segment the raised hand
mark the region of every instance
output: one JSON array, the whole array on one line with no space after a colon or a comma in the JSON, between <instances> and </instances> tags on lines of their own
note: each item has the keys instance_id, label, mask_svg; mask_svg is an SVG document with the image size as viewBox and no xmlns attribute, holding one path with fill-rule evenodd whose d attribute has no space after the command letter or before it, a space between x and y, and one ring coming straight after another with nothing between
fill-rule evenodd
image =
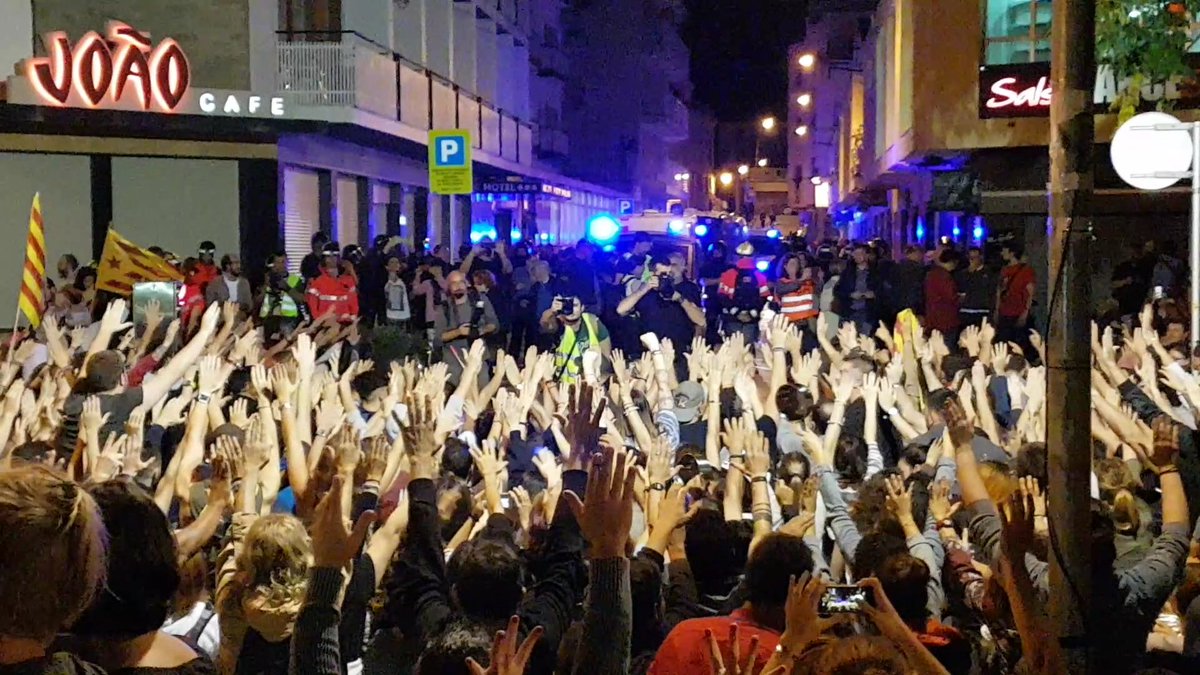
<instances>
[{"instance_id":1,"label":"raised hand","mask_svg":"<svg viewBox=\"0 0 1200 675\"><path fill-rule=\"evenodd\" d=\"M934 483L931 490L929 504L929 512L938 523L950 520L959 510L961 502L951 502L951 483L947 480L941 480Z\"/></svg>"},{"instance_id":2,"label":"raised hand","mask_svg":"<svg viewBox=\"0 0 1200 675\"><path fill-rule=\"evenodd\" d=\"M913 519L913 506L912 485L905 488L903 478L897 475L887 477L884 481L886 492L886 504L889 511L903 523Z\"/></svg>"},{"instance_id":3,"label":"raised hand","mask_svg":"<svg viewBox=\"0 0 1200 675\"><path fill-rule=\"evenodd\" d=\"M539 626L530 631L529 635L518 645L520 618L514 615L509 621L507 629L496 632L491 650L489 667L485 668L472 658L466 659L471 675L523 675L537 643L543 635L543 629Z\"/></svg>"},{"instance_id":4,"label":"raised hand","mask_svg":"<svg viewBox=\"0 0 1200 675\"><path fill-rule=\"evenodd\" d=\"M1035 510L1033 496L1021 491L1015 491L1001 507L999 512L1002 528L1002 541L1003 549L1011 562L1023 561L1025 554L1031 550L1035 540Z\"/></svg>"},{"instance_id":5,"label":"raised hand","mask_svg":"<svg viewBox=\"0 0 1200 675\"><path fill-rule=\"evenodd\" d=\"M1179 452L1180 438L1180 426L1173 421L1166 415L1161 415L1152 421L1153 443L1148 453L1136 443L1132 445L1145 466L1155 473L1160 475L1167 472L1177 471L1176 464Z\"/></svg>"},{"instance_id":6,"label":"raised hand","mask_svg":"<svg viewBox=\"0 0 1200 675\"><path fill-rule=\"evenodd\" d=\"M632 522L636 472L629 470L629 459L625 453L605 446L592 461L589 472L588 487L584 500L569 490L564 496L568 506L576 517L583 535L591 545L590 554L593 559L624 557L626 543Z\"/></svg>"},{"instance_id":7,"label":"raised hand","mask_svg":"<svg viewBox=\"0 0 1200 675\"><path fill-rule=\"evenodd\" d=\"M730 624L728 641L732 649L730 664L726 666L719 642L711 630L705 630L705 636L710 656L711 675L778 675L784 672L782 665L765 672L760 672L757 665L760 638L757 634L751 637L747 654L742 658L739 634L740 628L737 622Z\"/></svg>"},{"instance_id":8,"label":"raised hand","mask_svg":"<svg viewBox=\"0 0 1200 675\"><path fill-rule=\"evenodd\" d=\"M126 320L128 315L127 313L128 305L126 300L119 298L110 302L106 308L101 320L101 325L100 330L109 334L114 334L132 327L132 323Z\"/></svg>"},{"instance_id":9,"label":"raised hand","mask_svg":"<svg viewBox=\"0 0 1200 675\"><path fill-rule=\"evenodd\" d=\"M90 396L84 400L82 412L80 418L81 431L85 434L98 433L110 419L111 413L102 413L99 397ZM5 402L6 412L10 401L14 401L15 405L19 407L22 393L24 392L23 382L18 381L11 387L6 395ZM15 397L13 391L18 391Z\"/></svg>"},{"instance_id":10,"label":"raised hand","mask_svg":"<svg viewBox=\"0 0 1200 675\"><path fill-rule=\"evenodd\" d=\"M349 527L349 514L345 512L341 496L346 477L337 474L333 479L331 488L317 505L311 529L313 563L314 567L337 568L346 567L358 556L370 526L375 520L375 512L369 511L362 514L352 528Z\"/></svg>"}]
</instances>

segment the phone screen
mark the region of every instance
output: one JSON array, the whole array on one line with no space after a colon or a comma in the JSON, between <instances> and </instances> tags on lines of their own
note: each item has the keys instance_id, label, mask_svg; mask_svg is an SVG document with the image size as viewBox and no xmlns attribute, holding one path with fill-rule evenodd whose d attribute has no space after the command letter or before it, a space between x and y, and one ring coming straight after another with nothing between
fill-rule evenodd
<instances>
[{"instance_id":1,"label":"phone screen","mask_svg":"<svg viewBox=\"0 0 1200 675\"><path fill-rule=\"evenodd\" d=\"M861 611L863 607L871 602L871 594L870 589L852 585L833 585L827 587L819 603L819 613L824 614L855 613Z\"/></svg>"}]
</instances>

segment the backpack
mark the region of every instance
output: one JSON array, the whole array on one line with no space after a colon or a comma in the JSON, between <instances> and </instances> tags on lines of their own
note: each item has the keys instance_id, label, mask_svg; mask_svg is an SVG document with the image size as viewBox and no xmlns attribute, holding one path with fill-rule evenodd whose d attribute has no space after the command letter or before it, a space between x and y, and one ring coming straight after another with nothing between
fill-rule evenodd
<instances>
[{"instance_id":1,"label":"backpack","mask_svg":"<svg viewBox=\"0 0 1200 675\"><path fill-rule=\"evenodd\" d=\"M738 270L735 282L731 304L731 313L748 313L756 315L762 308L764 303L756 273L750 270Z\"/></svg>"}]
</instances>

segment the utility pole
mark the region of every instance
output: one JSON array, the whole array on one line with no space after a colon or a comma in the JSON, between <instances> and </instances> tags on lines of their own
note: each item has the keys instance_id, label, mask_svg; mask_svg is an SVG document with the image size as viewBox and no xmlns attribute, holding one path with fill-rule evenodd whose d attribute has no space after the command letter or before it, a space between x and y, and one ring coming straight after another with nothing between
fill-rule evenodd
<instances>
[{"instance_id":1,"label":"utility pole","mask_svg":"<svg viewBox=\"0 0 1200 675\"><path fill-rule=\"evenodd\" d=\"M1095 0L1054 0L1052 24L1052 86L1049 193L1050 235L1048 275L1050 312L1047 345L1047 378L1048 516L1053 544L1050 559L1050 623L1064 652L1067 672L1078 674L1098 672L1103 668L1093 657L1097 635L1087 629L1096 622L1091 615L1092 579L1090 495L1091 455L1090 422L1090 335L1091 283L1089 267L1093 189L1095 46Z\"/></svg>"}]
</instances>

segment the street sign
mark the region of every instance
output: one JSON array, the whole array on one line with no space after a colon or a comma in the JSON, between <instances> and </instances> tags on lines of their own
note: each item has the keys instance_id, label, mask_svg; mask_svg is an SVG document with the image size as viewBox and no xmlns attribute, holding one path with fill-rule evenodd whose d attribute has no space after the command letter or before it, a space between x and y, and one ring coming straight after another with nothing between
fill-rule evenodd
<instances>
[{"instance_id":1,"label":"street sign","mask_svg":"<svg viewBox=\"0 0 1200 675\"><path fill-rule=\"evenodd\" d=\"M634 211L634 204L632 200L622 199L618 201L618 209L619 215L633 215Z\"/></svg>"},{"instance_id":2,"label":"street sign","mask_svg":"<svg viewBox=\"0 0 1200 675\"><path fill-rule=\"evenodd\" d=\"M1119 127L1114 135L1110 148L1110 157L1115 171L1128 185L1145 190L1162 190L1178 182L1182 176L1172 177L1157 175L1161 172L1185 172L1191 167L1193 150L1190 128L1169 114L1160 112L1149 112L1134 116ZM1169 129L1158 125L1172 125Z\"/></svg>"},{"instance_id":3,"label":"street sign","mask_svg":"<svg viewBox=\"0 0 1200 675\"><path fill-rule=\"evenodd\" d=\"M429 132L428 152L429 176L431 193L446 195L472 194L474 185L471 152L471 143L470 132L466 130L434 130Z\"/></svg>"}]
</instances>

